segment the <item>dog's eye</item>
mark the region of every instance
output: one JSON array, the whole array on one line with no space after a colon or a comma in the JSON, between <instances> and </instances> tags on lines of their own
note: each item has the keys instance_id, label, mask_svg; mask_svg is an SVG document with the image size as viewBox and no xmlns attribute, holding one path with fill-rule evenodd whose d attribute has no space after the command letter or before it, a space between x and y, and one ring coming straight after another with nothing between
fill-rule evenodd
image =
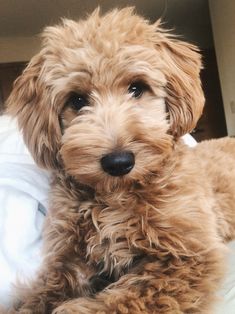
<instances>
[{"instance_id":1,"label":"dog's eye","mask_svg":"<svg viewBox=\"0 0 235 314\"><path fill-rule=\"evenodd\" d=\"M129 86L128 91L131 95L132 93L132 97L136 98L140 98L144 92L148 89L148 87L145 83L141 82L134 82Z\"/></svg>"},{"instance_id":2,"label":"dog's eye","mask_svg":"<svg viewBox=\"0 0 235 314\"><path fill-rule=\"evenodd\" d=\"M78 111L83 107L88 105L88 99L86 95L79 94L75 93L72 93L66 103L66 105L72 108L73 110Z\"/></svg>"}]
</instances>

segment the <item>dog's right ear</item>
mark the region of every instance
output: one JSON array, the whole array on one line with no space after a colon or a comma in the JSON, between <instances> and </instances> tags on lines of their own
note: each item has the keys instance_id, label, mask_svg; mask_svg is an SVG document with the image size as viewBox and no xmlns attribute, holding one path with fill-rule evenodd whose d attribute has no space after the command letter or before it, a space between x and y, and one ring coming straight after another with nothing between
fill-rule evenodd
<instances>
[{"instance_id":1,"label":"dog's right ear","mask_svg":"<svg viewBox=\"0 0 235 314\"><path fill-rule=\"evenodd\" d=\"M32 59L20 77L15 81L12 92L7 101L7 113L17 118L19 126L23 133L24 140L35 161L38 165L48 169L53 169L58 168L58 163L57 156L61 135L58 114L50 96L50 87L45 85L44 74L44 57L42 53L39 54L32 58Z\"/></svg>"}]
</instances>

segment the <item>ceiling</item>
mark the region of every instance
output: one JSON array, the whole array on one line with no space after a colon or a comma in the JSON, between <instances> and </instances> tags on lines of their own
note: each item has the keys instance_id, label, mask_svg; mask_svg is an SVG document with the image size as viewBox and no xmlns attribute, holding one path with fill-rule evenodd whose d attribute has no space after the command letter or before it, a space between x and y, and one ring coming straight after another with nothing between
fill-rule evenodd
<instances>
[{"instance_id":1,"label":"ceiling","mask_svg":"<svg viewBox=\"0 0 235 314\"><path fill-rule=\"evenodd\" d=\"M203 48L207 48L213 45L210 22L208 5L207 0L117 0L27 0L0 0L0 37L13 37L32 36L39 33L44 27L58 22L62 16L76 19L89 13L99 5L104 12L114 7L135 6L138 12L153 21L162 16L167 28L174 28L176 33L183 35L188 40L197 44Z\"/></svg>"}]
</instances>

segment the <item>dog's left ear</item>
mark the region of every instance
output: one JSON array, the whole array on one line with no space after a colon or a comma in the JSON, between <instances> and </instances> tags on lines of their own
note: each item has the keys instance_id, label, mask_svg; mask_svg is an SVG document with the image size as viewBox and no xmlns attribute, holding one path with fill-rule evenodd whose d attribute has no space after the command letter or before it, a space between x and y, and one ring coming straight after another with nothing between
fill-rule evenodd
<instances>
[{"instance_id":1,"label":"dog's left ear","mask_svg":"<svg viewBox=\"0 0 235 314\"><path fill-rule=\"evenodd\" d=\"M161 36L162 38L156 45L164 64L162 68L167 80L166 93L167 91L166 102L167 110L169 111L170 127L170 133L177 138L193 130L202 113L204 105L204 96L201 85L200 75L200 71L202 67L201 62L201 57L197 48L193 45L186 43L175 38L162 30Z\"/></svg>"}]
</instances>

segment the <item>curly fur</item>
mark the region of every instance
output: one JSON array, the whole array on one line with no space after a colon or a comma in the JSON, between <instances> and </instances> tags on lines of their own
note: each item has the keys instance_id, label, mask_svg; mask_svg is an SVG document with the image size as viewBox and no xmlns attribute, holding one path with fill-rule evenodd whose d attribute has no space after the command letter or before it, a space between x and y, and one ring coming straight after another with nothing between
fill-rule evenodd
<instances>
[{"instance_id":1,"label":"curly fur","mask_svg":"<svg viewBox=\"0 0 235 314\"><path fill-rule=\"evenodd\" d=\"M216 293L224 272L225 242L234 237L235 223L235 183L235 141L229 138L201 143L194 149L188 148L181 142L180 137L193 129L202 112L204 101L199 75L201 67L200 56L196 47L181 41L161 28L160 21L152 24L135 14L131 7L120 10L114 10L101 17L98 9L84 21L63 20L62 25L47 28L43 34L43 48L31 61L22 75L15 83L13 91L8 101L8 112L17 118L26 143L38 164L52 172L53 178L51 186L50 207L44 230L44 262L35 280L19 289L14 306L7 312L12 313L81 313L85 314L102 313L134 314L143 313L210 313L213 309ZM100 164L101 157L116 150L129 150L135 155L135 167L126 176L113 177L104 172ZM69 94L75 91L89 95L89 105L76 112L66 104ZM129 84L140 79L150 87L137 99L128 92Z\"/></svg>"}]
</instances>

